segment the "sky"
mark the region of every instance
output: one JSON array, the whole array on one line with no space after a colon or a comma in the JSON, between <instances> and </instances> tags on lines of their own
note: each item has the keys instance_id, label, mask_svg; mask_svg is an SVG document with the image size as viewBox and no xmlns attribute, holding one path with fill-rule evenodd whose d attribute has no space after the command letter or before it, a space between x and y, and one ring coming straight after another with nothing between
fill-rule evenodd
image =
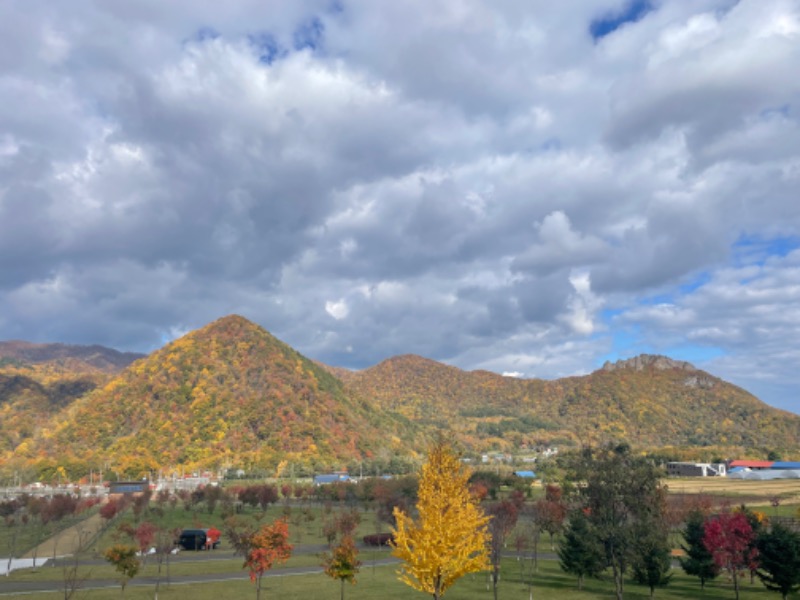
<instances>
[{"instance_id":1,"label":"sky","mask_svg":"<svg viewBox=\"0 0 800 600\"><path fill-rule=\"evenodd\" d=\"M550 378L588 373L611 361L651 352L685 360L745 388L771 405L800 413L800 0L406 0L400 3L369 0L136 0L3 0L0 14L0 339L105 345L144 353L227 314L242 314L314 360L359 369L399 354L418 354L469 370L486 369L511 376Z\"/></svg>"}]
</instances>

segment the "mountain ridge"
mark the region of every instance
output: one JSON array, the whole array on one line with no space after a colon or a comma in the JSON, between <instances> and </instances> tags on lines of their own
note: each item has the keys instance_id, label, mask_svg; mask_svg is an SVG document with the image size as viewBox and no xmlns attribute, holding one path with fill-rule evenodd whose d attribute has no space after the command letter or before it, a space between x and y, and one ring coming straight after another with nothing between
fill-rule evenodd
<instances>
[{"instance_id":1,"label":"mountain ridge","mask_svg":"<svg viewBox=\"0 0 800 600\"><path fill-rule=\"evenodd\" d=\"M589 374L552 380L511 378L484 370L467 371L416 355L397 355L358 372L332 367L310 360L259 326L239 315L229 315L191 332L130 365L114 376L96 372L87 393L82 394L78 383L67 403L52 402L42 387L35 394L18 379L9 384L17 396L4 402L0 385L0 459L43 471L60 462L86 467L114 458L121 470L134 474L177 465L193 467L254 466L273 469L289 463L311 471L365 460L386 462L399 455L413 461L436 432L447 431L466 451L513 451L545 445L581 445L622 439L640 447L689 447L783 448L797 453L800 436L800 416L770 407L747 392L688 363L657 355L643 355L607 364ZM66 369L59 360L41 365L0 367L0 376L19 376L33 369ZM25 436L4 429L5 422L26 422ZM22 419L13 410L35 397L34 408Z\"/></svg>"},{"instance_id":2,"label":"mountain ridge","mask_svg":"<svg viewBox=\"0 0 800 600\"><path fill-rule=\"evenodd\" d=\"M0 341L0 359L12 360L30 364L55 363L68 360L78 360L103 372L114 373L119 371L146 355L138 353L120 351L100 345L77 345L58 343L36 343L19 340Z\"/></svg>"}]
</instances>

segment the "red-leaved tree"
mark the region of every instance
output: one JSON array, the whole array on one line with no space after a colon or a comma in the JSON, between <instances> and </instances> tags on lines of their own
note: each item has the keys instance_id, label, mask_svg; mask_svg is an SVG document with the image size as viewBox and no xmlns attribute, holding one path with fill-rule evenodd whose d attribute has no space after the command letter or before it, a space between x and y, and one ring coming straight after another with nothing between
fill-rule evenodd
<instances>
[{"instance_id":1,"label":"red-leaved tree","mask_svg":"<svg viewBox=\"0 0 800 600\"><path fill-rule=\"evenodd\" d=\"M244 564L250 571L250 580L256 583L257 595L257 600L261 599L261 581L265 572L273 567L275 563L284 562L290 557L293 547L289 542L288 524L285 519L280 519L270 524L264 525L247 540L248 549Z\"/></svg>"},{"instance_id":2,"label":"red-leaved tree","mask_svg":"<svg viewBox=\"0 0 800 600\"><path fill-rule=\"evenodd\" d=\"M143 559L142 562L145 562L149 549L153 546L158 528L152 522L144 521L137 526L134 532L134 536Z\"/></svg>"},{"instance_id":3,"label":"red-leaved tree","mask_svg":"<svg viewBox=\"0 0 800 600\"><path fill-rule=\"evenodd\" d=\"M705 523L703 542L718 567L730 573L734 586L736 599L739 600L739 574L756 568L757 564L758 554L753 544L755 533L746 516L740 512L733 513L726 511L709 520Z\"/></svg>"},{"instance_id":4,"label":"red-leaved tree","mask_svg":"<svg viewBox=\"0 0 800 600\"><path fill-rule=\"evenodd\" d=\"M498 587L502 552L506 544L506 540L516 525L519 513L518 507L511 501L505 500L488 507L485 513L491 517L488 528L490 536L490 548L489 557L492 568L491 573L491 579L493 588L494 600L498 598Z\"/></svg>"}]
</instances>

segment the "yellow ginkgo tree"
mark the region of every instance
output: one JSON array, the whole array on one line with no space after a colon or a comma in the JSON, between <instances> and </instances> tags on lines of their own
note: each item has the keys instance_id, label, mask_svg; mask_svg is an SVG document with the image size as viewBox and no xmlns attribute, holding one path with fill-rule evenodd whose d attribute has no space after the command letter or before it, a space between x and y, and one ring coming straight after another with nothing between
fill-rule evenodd
<instances>
[{"instance_id":1,"label":"yellow ginkgo tree","mask_svg":"<svg viewBox=\"0 0 800 600\"><path fill-rule=\"evenodd\" d=\"M394 530L393 555L402 560L403 564L398 574L401 580L415 589L432 595L435 600L441 598L449 587L464 575L489 569L488 550L488 518L470 493L468 486L469 472L459 460L450 445L440 440L431 449L422 470L419 486L416 520L397 508L393 509L397 525Z\"/></svg>"}]
</instances>

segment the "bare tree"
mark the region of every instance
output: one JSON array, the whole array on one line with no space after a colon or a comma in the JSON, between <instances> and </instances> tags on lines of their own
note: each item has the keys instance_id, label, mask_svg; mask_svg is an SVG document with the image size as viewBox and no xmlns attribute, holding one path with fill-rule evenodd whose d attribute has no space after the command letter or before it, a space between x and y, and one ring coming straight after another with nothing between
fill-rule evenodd
<instances>
[{"instance_id":1,"label":"bare tree","mask_svg":"<svg viewBox=\"0 0 800 600\"><path fill-rule=\"evenodd\" d=\"M83 525L81 524L77 526L78 543L71 557L62 563L62 571L64 600L70 600L82 587L91 574L91 568L81 573L80 566L80 554L87 546L91 538L91 532L84 530Z\"/></svg>"},{"instance_id":2,"label":"bare tree","mask_svg":"<svg viewBox=\"0 0 800 600\"><path fill-rule=\"evenodd\" d=\"M170 558L175 547L175 541L180 534L180 528L170 529L164 528L160 528L156 531L155 540L155 558L157 566L157 573L155 589L154 600L158 600L159 593L162 576L162 567L166 566L167 583L169 586L170 580Z\"/></svg>"}]
</instances>

